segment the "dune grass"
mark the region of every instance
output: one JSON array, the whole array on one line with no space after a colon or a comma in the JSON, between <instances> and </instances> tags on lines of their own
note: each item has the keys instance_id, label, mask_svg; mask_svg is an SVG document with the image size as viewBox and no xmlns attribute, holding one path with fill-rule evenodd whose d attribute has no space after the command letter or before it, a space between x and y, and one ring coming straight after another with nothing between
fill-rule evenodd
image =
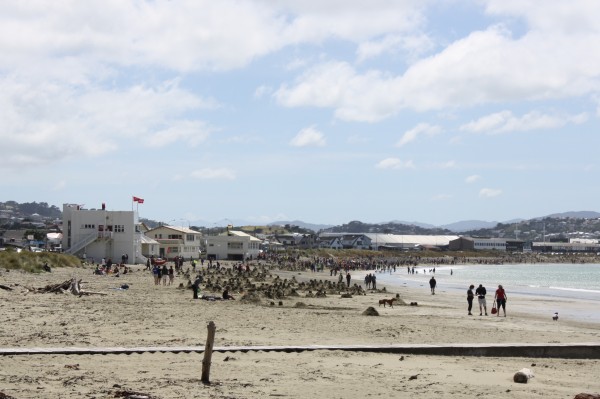
<instances>
[{"instance_id":1,"label":"dune grass","mask_svg":"<svg viewBox=\"0 0 600 399\"><path fill-rule=\"evenodd\" d=\"M19 253L15 251L0 251L0 269L18 270L22 270L27 272L36 273L42 272L44 263L47 263L51 268L62 267L82 267L81 260L74 256L66 254L53 252L38 252L38 253L23 251Z\"/></svg>"}]
</instances>

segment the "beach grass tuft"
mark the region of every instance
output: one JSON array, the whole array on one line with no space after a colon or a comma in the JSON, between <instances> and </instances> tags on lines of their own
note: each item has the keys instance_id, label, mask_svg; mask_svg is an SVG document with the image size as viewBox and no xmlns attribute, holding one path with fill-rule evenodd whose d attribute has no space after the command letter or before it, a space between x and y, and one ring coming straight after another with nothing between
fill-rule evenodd
<instances>
[{"instance_id":1,"label":"beach grass tuft","mask_svg":"<svg viewBox=\"0 0 600 399\"><path fill-rule=\"evenodd\" d=\"M81 260L74 256L66 254L53 252L35 252L23 251L19 252L13 251L2 251L0 254L0 269L13 270L21 270L32 273L39 273L44 271L43 267L46 262L51 268L62 267L82 267Z\"/></svg>"}]
</instances>

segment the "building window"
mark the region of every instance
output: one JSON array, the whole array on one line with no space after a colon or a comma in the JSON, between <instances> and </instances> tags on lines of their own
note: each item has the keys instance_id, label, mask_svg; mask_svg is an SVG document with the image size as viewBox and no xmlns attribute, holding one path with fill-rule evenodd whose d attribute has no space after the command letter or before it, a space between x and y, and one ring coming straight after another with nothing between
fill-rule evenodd
<instances>
[{"instance_id":1,"label":"building window","mask_svg":"<svg viewBox=\"0 0 600 399\"><path fill-rule=\"evenodd\" d=\"M182 239L182 235L179 235L176 234L172 235L168 235L168 239Z\"/></svg>"},{"instance_id":2,"label":"building window","mask_svg":"<svg viewBox=\"0 0 600 399\"><path fill-rule=\"evenodd\" d=\"M186 237L186 241L195 241L195 236L192 234L187 234Z\"/></svg>"},{"instance_id":3,"label":"building window","mask_svg":"<svg viewBox=\"0 0 600 399\"><path fill-rule=\"evenodd\" d=\"M125 231L124 226L125 225L115 225L114 227L114 231L118 233L123 233Z\"/></svg>"}]
</instances>

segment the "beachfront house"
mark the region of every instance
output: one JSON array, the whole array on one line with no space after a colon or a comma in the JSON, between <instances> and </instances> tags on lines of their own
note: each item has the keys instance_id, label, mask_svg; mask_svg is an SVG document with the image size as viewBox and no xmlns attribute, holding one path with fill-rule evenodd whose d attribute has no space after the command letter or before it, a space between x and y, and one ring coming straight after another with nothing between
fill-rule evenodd
<instances>
[{"instance_id":1,"label":"beachfront house","mask_svg":"<svg viewBox=\"0 0 600 399\"><path fill-rule=\"evenodd\" d=\"M282 244L286 247L300 247L301 244L304 237L304 235L299 233L288 233L286 234L276 234L275 236L276 240Z\"/></svg>"},{"instance_id":2,"label":"beachfront house","mask_svg":"<svg viewBox=\"0 0 600 399\"><path fill-rule=\"evenodd\" d=\"M371 239L367 235L363 234L346 234L341 237L341 244L344 249L371 249Z\"/></svg>"},{"instance_id":3,"label":"beachfront house","mask_svg":"<svg viewBox=\"0 0 600 399\"><path fill-rule=\"evenodd\" d=\"M342 236L340 235L333 236L331 235L327 235L325 236L319 236L317 240L318 246L319 248L328 249L341 249L343 248L342 241Z\"/></svg>"},{"instance_id":4,"label":"beachfront house","mask_svg":"<svg viewBox=\"0 0 600 399\"><path fill-rule=\"evenodd\" d=\"M191 258L198 259L200 255L200 249L202 242L202 234L199 232L186 227L163 225L147 231L146 236L158 243L158 256L162 258L171 259L181 256L187 260Z\"/></svg>"},{"instance_id":5,"label":"beachfront house","mask_svg":"<svg viewBox=\"0 0 600 399\"><path fill-rule=\"evenodd\" d=\"M142 263L146 261L141 252L141 238L142 234L139 230L137 211L109 211L103 203L100 209L85 209L82 205L72 204L63 204L63 227L62 248L67 253L98 262L103 258L110 259L114 262L120 262L123 255L127 255L129 263Z\"/></svg>"},{"instance_id":6,"label":"beachfront house","mask_svg":"<svg viewBox=\"0 0 600 399\"><path fill-rule=\"evenodd\" d=\"M209 236L205 237L206 243L207 258L218 260L233 260L256 259L260 253L261 240L246 233L241 231L229 230L228 228L227 232L219 235Z\"/></svg>"}]
</instances>

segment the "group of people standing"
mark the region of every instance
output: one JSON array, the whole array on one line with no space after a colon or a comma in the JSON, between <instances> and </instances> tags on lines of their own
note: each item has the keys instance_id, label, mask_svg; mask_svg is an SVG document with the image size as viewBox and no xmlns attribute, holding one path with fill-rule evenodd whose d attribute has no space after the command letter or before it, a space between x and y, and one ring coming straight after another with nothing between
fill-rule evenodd
<instances>
[{"instance_id":1,"label":"group of people standing","mask_svg":"<svg viewBox=\"0 0 600 399\"><path fill-rule=\"evenodd\" d=\"M473 293L474 285L470 285L467 291L468 315L472 315L472 310L474 297L477 296L480 312L481 317L484 313L487 317L487 306L486 299L487 291L485 287L480 283L478 287ZM505 291L502 285L499 285L495 293L494 301L497 305L497 309L496 313L499 317L501 308L503 311L504 317L506 317L506 304L507 296Z\"/></svg>"},{"instance_id":2,"label":"group of people standing","mask_svg":"<svg viewBox=\"0 0 600 399\"><path fill-rule=\"evenodd\" d=\"M367 288L367 289L371 289L375 290L376 288L376 278L377 280L375 273L370 273L365 276L364 282Z\"/></svg>"},{"instance_id":3,"label":"group of people standing","mask_svg":"<svg viewBox=\"0 0 600 399\"><path fill-rule=\"evenodd\" d=\"M160 285L162 280L163 286L172 284L174 279L174 274L175 272L172 265L168 269L165 263L161 266L155 264L152 270L153 274L154 280L155 285Z\"/></svg>"}]
</instances>

